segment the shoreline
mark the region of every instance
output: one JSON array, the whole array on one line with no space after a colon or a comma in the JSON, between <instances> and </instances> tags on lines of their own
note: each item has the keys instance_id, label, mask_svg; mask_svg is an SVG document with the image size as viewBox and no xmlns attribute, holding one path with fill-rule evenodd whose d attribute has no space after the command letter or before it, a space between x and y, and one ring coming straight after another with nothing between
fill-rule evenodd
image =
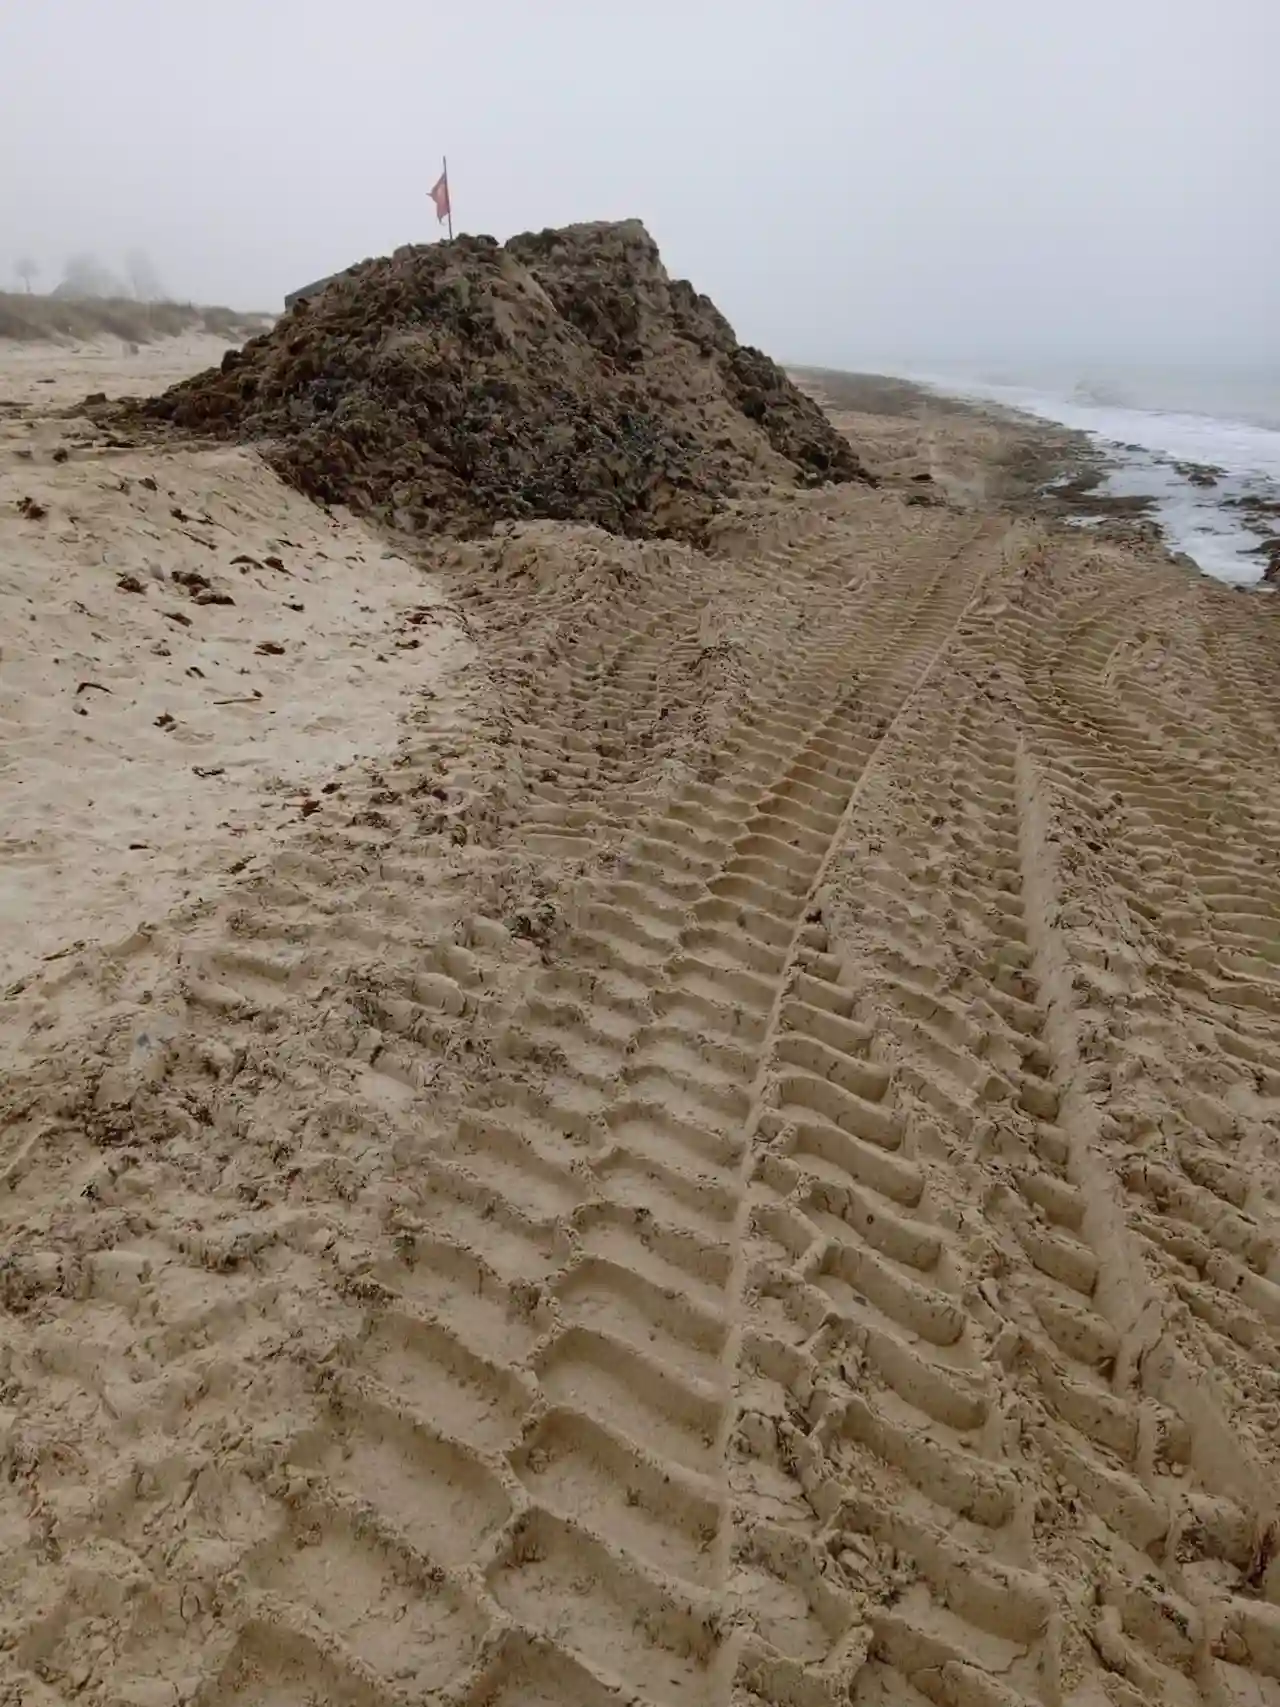
<instances>
[{"instance_id":1,"label":"shoreline","mask_svg":"<svg viewBox=\"0 0 1280 1707\"><path fill-rule=\"evenodd\" d=\"M895 419L901 423L896 452L913 446L920 461L920 471L876 467L874 454L868 458L879 477L920 479L931 445L936 466L928 471L951 499L991 505L1020 516L1091 529L1108 542L1128 546L1156 545L1178 562L1193 561L1173 549L1154 520L1152 500L1141 494L1114 494L1104 489L1113 469L1112 461L1088 434L998 403L958 397L895 377L806 367L789 369L794 379L816 397L862 447L876 432L876 424ZM971 467L951 467L968 437Z\"/></svg>"},{"instance_id":2,"label":"shoreline","mask_svg":"<svg viewBox=\"0 0 1280 1707\"><path fill-rule=\"evenodd\" d=\"M1015 427L1008 467L1014 497L1040 514L1081 527L1096 528L1106 523L1127 522L1145 534L1150 527L1172 556L1224 585L1269 592L1280 579L1280 483L1264 471L1239 469L1109 437L1102 430L1063 424L1046 413L993 397L953 392L919 381L806 368L803 374L855 408L858 396L877 405L887 398L922 419L932 409L968 410Z\"/></svg>"}]
</instances>

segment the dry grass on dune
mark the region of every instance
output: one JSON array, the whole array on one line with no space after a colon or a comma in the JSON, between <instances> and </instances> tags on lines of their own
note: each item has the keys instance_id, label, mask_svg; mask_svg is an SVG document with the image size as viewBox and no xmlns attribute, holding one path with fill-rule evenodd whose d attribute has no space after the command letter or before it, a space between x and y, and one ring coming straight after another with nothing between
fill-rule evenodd
<instances>
[{"instance_id":1,"label":"dry grass on dune","mask_svg":"<svg viewBox=\"0 0 1280 1707\"><path fill-rule=\"evenodd\" d=\"M173 302L146 303L126 298L74 300L44 295L0 291L0 339L25 342L73 340L86 341L106 335L141 344L191 331L201 331L239 341L263 331L271 324L271 316L228 309Z\"/></svg>"}]
</instances>

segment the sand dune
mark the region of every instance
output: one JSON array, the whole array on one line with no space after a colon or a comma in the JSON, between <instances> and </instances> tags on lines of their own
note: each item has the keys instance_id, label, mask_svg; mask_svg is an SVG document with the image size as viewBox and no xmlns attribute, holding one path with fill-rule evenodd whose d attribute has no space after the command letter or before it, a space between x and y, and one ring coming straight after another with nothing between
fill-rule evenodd
<instances>
[{"instance_id":1,"label":"sand dune","mask_svg":"<svg viewBox=\"0 0 1280 1707\"><path fill-rule=\"evenodd\" d=\"M864 411L844 416L883 487L777 493L724 514L705 550L544 523L431 552L423 601L458 613L420 682L372 718L338 808L256 818L225 748L251 863L119 943L83 912L85 947L31 973L3 1004L4 1345L0 1397L0 1685L20 1702L247 1703L859 1703L982 1707L1280 1703L1280 1582L1274 1562L1280 1377L1276 1187L1280 1100L1280 646L1273 607L1144 554L998 509L981 479L1020 429L954 413L917 428ZM314 721L396 610L407 567L364 539L365 624L344 607L353 582L327 561L314 671L271 680L315 779ZM278 528L337 559L354 526L303 516L242 456L193 457L182 493L263 550ZM249 575L242 629L208 629L229 660L278 613L274 581ZM84 501L59 482L105 466L98 451L41 475L57 505ZM111 625L98 643L136 685L143 645ZM98 534L116 542L144 521L119 496ZM40 561L51 584L119 569Z\"/></svg>"},{"instance_id":2,"label":"sand dune","mask_svg":"<svg viewBox=\"0 0 1280 1707\"><path fill-rule=\"evenodd\" d=\"M33 406L37 413L78 403L89 395L101 393L110 398L147 395L221 361L229 346L225 339L199 331L136 346L112 337L69 343L0 341L0 419L11 417L15 407Z\"/></svg>"},{"instance_id":3,"label":"sand dune","mask_svg":"<svg viewBox=\"0 0 1280 1707\"><path fill-rule=\"evenodd\" d=\"M280 825L340 780L349 763L393 748L406 706L425 695L460 632L430 579L340 513L328 516L284 486L258 459L236 449L150 449L121 439L80 415L38 413L31 405L0 420L0 632L4 636L0 699L0 986L78 939L126 937L182 900L205 895L252 856L255 832ZM34 347L0 354L0 392L19 378L33 397L39 368L54 374L53 396L103 376L85 355ZM145 384L209 354L200 342L118 357L117 380Z\"/></svg>"}]
</instances>

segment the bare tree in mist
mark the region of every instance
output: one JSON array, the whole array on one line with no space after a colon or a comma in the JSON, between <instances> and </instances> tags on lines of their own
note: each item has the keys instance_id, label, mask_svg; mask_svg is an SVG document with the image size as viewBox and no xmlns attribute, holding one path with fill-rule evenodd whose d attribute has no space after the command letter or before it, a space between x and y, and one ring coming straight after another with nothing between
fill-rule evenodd
<instances>
[{"instance_id":1,"label":"bare tree in mist","mask_svg":"<svg viewBox=\"0 0 1280 1707\"><path fill-rule=\"evenodd\" d=\"M14 271L18 279L23 283L27 294L31 294L33 282L39 272L39 263L30 257L22 257L14 264Z\"/></svg>"},{"instance_id":2,"label":"bare tree in mist","mask_svg":"<svg viewBox=\"0 0 1280 1707\"><path fill-rule=\"evenodd\" d=\"M109 298L122 298L127 294L122 280L92 254L86 252L77 254L68 259L64 268L62 280L53 292L55 296L75 300L91 300Z\"/></svg>"},{"instance_id":3,"label":"bare tree in mist","mask_svg":"<svg viewBox=\"0 0 1280 1707\"><path fill-rule=\"evenodd\" d=\"M156 303L166 299L166 293L148 254L142 249L133 249L126 257L126 271L133 297L141 303Z\"/></svg>"}]
</instances>

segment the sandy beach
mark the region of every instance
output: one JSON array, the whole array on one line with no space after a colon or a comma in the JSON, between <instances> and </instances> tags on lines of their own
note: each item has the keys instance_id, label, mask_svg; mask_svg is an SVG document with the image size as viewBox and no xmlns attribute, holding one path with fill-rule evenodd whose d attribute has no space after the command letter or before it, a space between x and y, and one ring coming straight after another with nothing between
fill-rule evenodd
<instances>
[{"instance_id":1,"label":"sandy beach","mask_svg":"<svg viewBox=\"0 0 1280 1707\"><path fill-rule=\"evenodd\" d=\"M140 395L217 359L225 345L196 339L121 350L0 349L0 1703L134 1707L343 1704L959 1707L1280 1707L1280 604L1200 577L1121 513L1083 531L1037 497L1069 436L869 379L802 375L877 483L753 488L690 540L621 537L577 522L503 522L492 537L407 540L292 491L247 447L130 437L72 406L87 390Z\"/></svg>"},{"instance_id":2,"label":"sandy beach","mask_svg":"<svg viewBox=\"0 0 1280 1707\"><path fill-rule=\"evenodd\" d=\"M183 902L210 896L227 873L243 870L259 839L339 787L348 764L393 752L408 706L430 694L437 668L461 639L431 580L338 512L325 514L283 485L257 458L233 447L153 453L67 409L88 390L149 393L221 357L226 345L195 337L142 347L51 352L50 345L0 347L0 633L5 635L0 682L0 987L75 943L130 938Z\"/></svg>"}]
</instances>

